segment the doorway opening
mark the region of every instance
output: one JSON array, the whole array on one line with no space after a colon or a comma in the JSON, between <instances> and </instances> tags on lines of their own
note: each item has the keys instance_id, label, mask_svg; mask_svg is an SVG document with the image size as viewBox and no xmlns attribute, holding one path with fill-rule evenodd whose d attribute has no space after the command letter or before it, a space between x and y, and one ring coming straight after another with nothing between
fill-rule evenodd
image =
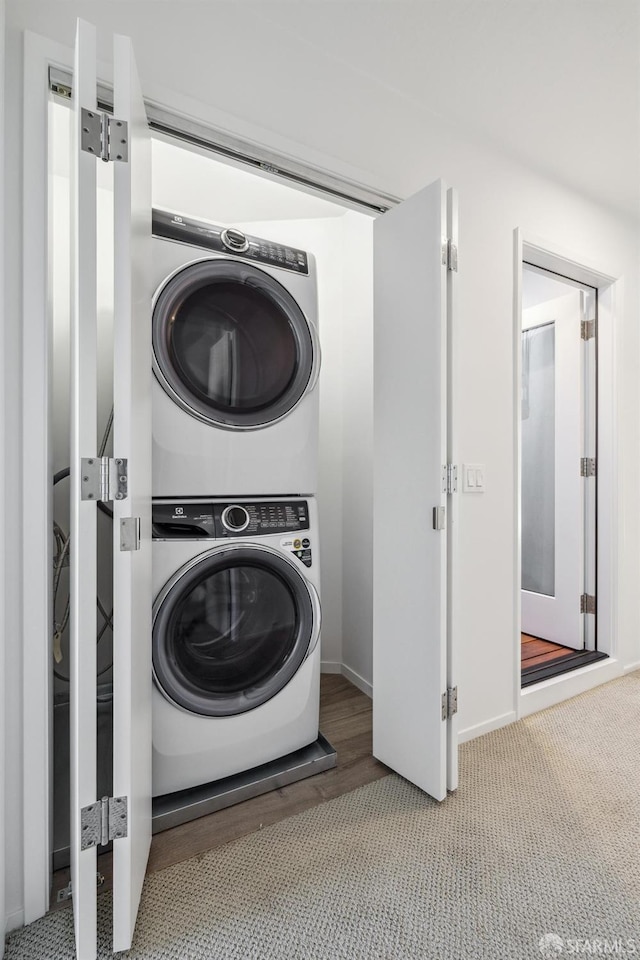
<instances>
[{"instance_id":1,"label":"doorway opening","mask_svg":"<svg viewBox=\"0 0 640 960\"><path fill-rule=\"evenodd\" d=\"M521 462L520 485L521 558L521 684L523 688L606 657L598 648L596 624L597 570L597 437L598 289L524 261L522 268L521 355Z\"/></svg>"},{"instance_id":2,"label":"doorway opening","mask_svg":"<svg viewBox=\"0 0 640 960\"><path fill-rule=\"evenodd\" d=\"M321 729L339 746L342 736L333 723L333 714L358 716L352 722L360 737L355 758L345 739L350 764L331 778L340 793L376 778L387 770L371 756L371 620L369 595L357 587L371 561L364 560L357 569L343 561L343 547L349 540L370 545L371 537L373 394L372 242L373 214L243 167L199 147L159 133L152 138L152 200L154 208L218 224L309 251L317 263L319 328L322 356L319 451L320 559L322 586L322 674L346 674L321 678ZM55 474L53 513L57 531L53 682L54 686L53 740L54 772L52 792L54 899L65 904L70 853L69 782L69 637L68 618L69 568L69 435L70 277L69 246L71 113L68 100L53 95L49 103L52 216L56 235L51 268L52 415L51 436ZM97 613L98 794L112 795L113 708L112 523L108 511L99 513L98 566L100 606ZM97 421L100 436L104 438L100 454L113 455L110 412L113 393L113 255L109 253L113 231L113 165L97 164L99 235L98 315L99 345ZM98 860L105 890L110 886L110 844ZM265 819L258 796L253 806L260 823ZM185 822L183 836L186 847L191 832ZM153 850L162 850L164 840L158 839ZM157 265L159 284L165 276Z\"/></svg>"}]
</instances>

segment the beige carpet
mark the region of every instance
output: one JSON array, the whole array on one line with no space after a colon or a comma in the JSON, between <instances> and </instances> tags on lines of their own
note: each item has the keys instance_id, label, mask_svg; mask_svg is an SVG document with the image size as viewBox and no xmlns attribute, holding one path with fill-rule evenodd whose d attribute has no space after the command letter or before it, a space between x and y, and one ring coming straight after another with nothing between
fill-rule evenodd
<instances>
[{"instance_id":1,"label":"beige carpet","mask_svg":"<svg viewBox=\"0 0 640 960\"><path fill-rule=\"evenodd\" d=\"M462 747L460 789L440 806L394 775L209 853L148 877L131 956L137 960L373 960L537 958L554 954L640 954L640 674L636 673ZM57 911L9 938L7 960L64 960L73 956L71 911ZM100 958L111 956L108 930L109 896L100 897Z\"/></svg>"}]
</instances>

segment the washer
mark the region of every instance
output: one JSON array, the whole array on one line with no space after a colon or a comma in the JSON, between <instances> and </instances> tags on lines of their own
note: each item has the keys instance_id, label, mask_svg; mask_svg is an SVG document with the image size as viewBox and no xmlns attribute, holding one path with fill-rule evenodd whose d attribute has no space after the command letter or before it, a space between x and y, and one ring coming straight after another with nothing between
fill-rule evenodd
<instances>
[{"instance_id":1,"label":"washer","mask_svg":"<svg viewBox=\"0 0 640 960\"><path fill-rule=\"evenodd\" d=\"M319 562L316 505L314 499L268 498L257 500L161 499L153 503L153 574L155 599L153 611L153 796L165 795L246 771L304 747L317 739L319 718L320 638Z\"/></svg>"},{"instance_id":2,"label":"washer","mask_svg":"<svg viewBox=\"0 0 640 960\"><path fill-rule=\"evenodd\" d=\"M319 344L317 330L317 298L315 261L311 254L223 227L154 209L152 257L157 290L153 301L153 496L254 496L295 494L313 495L317 492Z\"/></svg>"}]
</instances>

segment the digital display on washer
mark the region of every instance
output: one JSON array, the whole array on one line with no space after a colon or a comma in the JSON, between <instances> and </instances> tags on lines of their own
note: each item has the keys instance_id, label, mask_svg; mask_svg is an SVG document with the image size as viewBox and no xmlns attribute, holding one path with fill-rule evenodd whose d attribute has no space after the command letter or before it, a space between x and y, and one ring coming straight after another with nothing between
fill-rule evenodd
<instances>
[{"instance_id":1,"label":"digital display on washer","mask_svg":"<svg viewBox=\"0 0 640 960\"><path fill-rule=\"evenodd\" d=\"M308 275L309 271L308 257L305 251L260 238L244 234L240 231L224 228L213 224L154 208L152 212L152 231L155 236L209 249L219 253L228 254L255 262L260 262L302 274Z\"/></svg>"}]
</instances>

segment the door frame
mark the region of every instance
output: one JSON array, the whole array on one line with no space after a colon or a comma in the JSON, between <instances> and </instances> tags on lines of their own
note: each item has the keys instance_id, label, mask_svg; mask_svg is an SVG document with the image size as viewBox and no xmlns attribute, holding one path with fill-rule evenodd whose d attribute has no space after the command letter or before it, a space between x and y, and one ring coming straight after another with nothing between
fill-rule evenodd
<instances>
[{"instance_id":1,"label":"door frame","mask_svg":"<svg viewBox=\"0 0 640 960\"><path fill-rule=\"evenodd\" d=\"M69 75L73 69L73 48L25 30L23 70L23 156L30 159L23 167L22 304L13 304L23 315L22 344L29 344L28 360L24 349L22 360L23 385L21 422L22 448L23 502L31 504L28 518L22 511L22 550L20 576L33 587L19 599L23 638L22 673L22 721L24 729L22 780L25 828L23 835L23 911L9 919L9 929L34 921L48 912L52 866L53 722L50 621L51 595L51 534L53 503L50 481L51 473L50 404L51 397L50 354L51 350L49 288L50 279L49 238L48 138L49 70L51 66ZM359 189L368 197L380 197L387 201L385 209L404 198L383 194L357 181L358 172L329 156L313 151L311 166L291 153L292 142L268 130L244 122L216 108L164 88L154 88L149 91L149 102L170 115L200 121L214 133L237 135L239 142L260 144L294 170L296 163ZM98 60L98 87L112 83L112 66ZM371 213L371 202L360 205L345 198L334 202ZM286 178L254 169L255 173L296 186ZM307 180L300 188L315 192Z\"/></svg>"},{"instance_id":2,"label":"door frame","mask_svg":"<svg viewBox=\"0 0 640 960\"><path fill-rule=\"evenodd\" d=\"M622 294L622 280L601 270L598 266L581 261L551 241L527 233L517 227L513 234L514 278L513 325L512 331L514 436L513 593L514 628L514 702L518 719L574 696L621 674L621 668L616 660L617 634L617 614L616 593L618 558L617 518L618 497L616 474L618 452L617 409L615 387L615 370L618 312ZM521 379L522 265L524 261L597 289L598 301L597 370L597 519L597 543L596 572L597 590L596 625L599 650L608 655L607 659L522 689L521 683Z\"/></svg>"}]
</instances>

